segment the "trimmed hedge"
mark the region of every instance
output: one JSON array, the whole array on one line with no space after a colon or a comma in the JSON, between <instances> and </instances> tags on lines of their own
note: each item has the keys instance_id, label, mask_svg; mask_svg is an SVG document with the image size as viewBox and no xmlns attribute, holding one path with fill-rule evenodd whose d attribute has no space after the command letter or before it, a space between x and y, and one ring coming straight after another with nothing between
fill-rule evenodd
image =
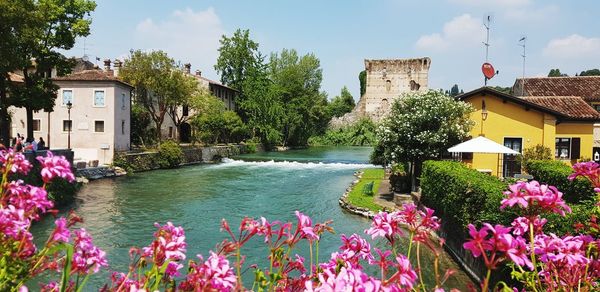
<instances>
[{"instance_id":1,"label":"trimmed hedge","mask_svg":"<svg viewBox=\"0 0 600 292\"><path fill-rule=\"evenodd\" d=\"M559 191L563 192L563 198L567 203L574 204L578 204L587 200L593 200L595 197L592 184L587 179L580 177L573 181L568 180L568 176L574 171L571 167L560 161L534 160L526 161L526 168L533 177L542 184L547 184L557 187Z\"/></svg>"},{"instance_id":2,"label":"trimmed hedge","mask_svg":"<svg viewBox=\"0 0 600 292\"><path fill-rule=\"evenodd\" d=\"M515 216L507 210L503 212L500 211L500 203L503 197L503 193L507 188L507 184L492 176L481 173L476 170L468 168L459 162L443 161L426 161L423 165L421 180L421 187L422 191L421 198L422 203L440 213L445 219L460 225L465 230L469 223L480 225L484 222L498 224L509 225Z\"/></svg>"}]
</instances>

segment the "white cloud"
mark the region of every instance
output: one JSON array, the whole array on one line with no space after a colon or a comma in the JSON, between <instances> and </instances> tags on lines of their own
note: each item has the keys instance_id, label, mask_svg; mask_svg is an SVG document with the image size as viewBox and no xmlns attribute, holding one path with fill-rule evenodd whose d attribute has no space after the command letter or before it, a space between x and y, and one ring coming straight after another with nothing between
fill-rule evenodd
<instances>
[{"instance_id":1,"label":"white cloud","mask_svg":"<svg viewBox=\"0 0 600 292\"><path fill-rule=\"evenodd\" d=\"M582 59L589 58L598 59L598 53L600 50L600 38L593 38L595 37L587 38L578 34L574 34L563 38L554 39L549 42L543 50L543 56L548 57L562 59Z\"/></svg>"},{"instance_id":2,"label":"white cloud","mask_svg":"<svg viewBox=\"0 0 600 292\"><path fill-rule=\"evenodd\" d=\"M417 41L415 45L416 48L422 50L440 51L450 48L477 46L479 46L485 35L481 20L476 19L469 14L464 14L454 18L450 21L444 24L443 28L441 33L435 33L421 36Z\"/></svg>"},{"instance_id":3,"label":"white cloud","mask_svg":"<svg viewBox=\"0 0 600 292\"><path fill-rule=\"evenodd\" d=\"M205 71L213 72L213 66L218 56L219 39L225 32L220 19L212 7L202 11L194 11L190 8L183 10L175 10L166 20L156 21L150 18L144 20L137 24L134 38L137 45L141 46L140 49L158 49L166 51L171 57L184 63L192 63L193 70L198 69Z\"/></svg>"}]
</instances>

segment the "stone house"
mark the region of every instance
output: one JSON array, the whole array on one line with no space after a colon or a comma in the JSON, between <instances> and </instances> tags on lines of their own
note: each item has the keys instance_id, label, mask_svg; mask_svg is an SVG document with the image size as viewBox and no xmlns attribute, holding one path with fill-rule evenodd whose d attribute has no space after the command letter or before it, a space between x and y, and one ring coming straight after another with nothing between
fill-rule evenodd
<instances>
[{"instance_id":1,"label":"stone house","mask_svg":"<svg viewBox=\"0 0 600 292\"><path fill-rule=\"evenodd\" d=\"M74 160L89 163L107 164L111 163L115 152L130 150L131 94L133 87L117 78L121 63L116 59L114 71L110 67L110 60L106 60L104 70L96 69L82 69L66 76L58 76L51 78L59 87L54 107L52 112L35 112L33 116L33 125L35 140L43 137L47 146L51 149L60 149L71 148L74 152ZM26 114L24 108L11 108L12 118L11 132L13 136L26 133ZM71 107L67 107L70 101Z\"/></svg>"}]
</instances>

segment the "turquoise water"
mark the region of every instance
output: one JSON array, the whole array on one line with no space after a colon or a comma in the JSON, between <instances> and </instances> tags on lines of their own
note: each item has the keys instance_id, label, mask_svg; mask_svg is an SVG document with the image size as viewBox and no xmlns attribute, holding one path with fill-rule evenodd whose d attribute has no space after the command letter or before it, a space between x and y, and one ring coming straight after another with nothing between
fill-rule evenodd
<instances>
[{"instance_id":1,"label":"turquoise water","mask_svg":"<svg viewBox=\"0 0 600 292\"><path fill-rule=\"evenodd\" d=\"M338 204L339 197L355 178L352 174L358 169L374 166L366 164L372 148L364 147L316 147L308 149L244 155L233 159L226 159L221 164L192 166L171 170L161 170L139 173L132 176L94 181L84 186L78 194L77 201L71 208L86 220L79 226L86 228L94 237L94 243L107 252L110 270L127 271L129 247L149 245L155 230L154 222L164 223L168 221L184 227L188 245L187 259L192 259L199 253L205 255L227 236L219 231L221 218L227 219L232 227L237 225L244 216L259 218L263 216L269 220L296 221L293 211L298 210L312 217L314 223L332 219L337 235L324 235L321 244L321 262L327 259L329 254L339 248L339 234L363 233L369 225L369 220L343 211ZM266 248L258 238L242 250L248 257L248 262L265 263ZM48 218L32 228L37 239L46 238L53 227L53 218ZM108 273L102 273L90 280L90 287L99 287L108 280ZM464 282L464 278L458 278L455 283Z\"/></svg>"}]
</instances>

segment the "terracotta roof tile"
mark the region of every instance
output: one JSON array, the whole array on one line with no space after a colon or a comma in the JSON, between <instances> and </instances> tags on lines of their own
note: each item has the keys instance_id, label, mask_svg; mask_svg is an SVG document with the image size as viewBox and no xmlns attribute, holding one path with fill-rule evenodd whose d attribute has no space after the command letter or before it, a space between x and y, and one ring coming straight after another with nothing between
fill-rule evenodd
<instances>
[{"instance_id":1,"label":"terracotta roof tile","mask_svg":"<svg viewBox=\"0 0 600 292\"><path fill-rule=\"evenodd\" d=\"M120 83L130 87L132 87L131 85L124 82L118 78L113 75L112 71L107 72L100 70L84 70L77 72L64 76L59 76L52 79L58 81L112 81Z\"/></svg>"},{"instance_id":2,"label":"terracotta roof tile","mask_svg":"<svg viewBox=\"0 0 600 292\"><path fill-rule=\"evenodd\" d=\"M600 76L577 76L573 77L549 77L525 78L525 94L521 91L523 78L517 78L513 86L513 92L520 96L580 96L587 102L600 101Z\"/></svg>"},{"instance_id":3,"label":"terracotta roof tile","mask_svg":"<svg viewBox=\"0 0 600 292\"><path fill-rule=\"evenodd\" d=\"M579 96L528 96L522 98L528 101L561 113L568 118L577 119L596 119L600 120L600 113L593 108L588 104Z\"/></svg>"}]
</instances>

